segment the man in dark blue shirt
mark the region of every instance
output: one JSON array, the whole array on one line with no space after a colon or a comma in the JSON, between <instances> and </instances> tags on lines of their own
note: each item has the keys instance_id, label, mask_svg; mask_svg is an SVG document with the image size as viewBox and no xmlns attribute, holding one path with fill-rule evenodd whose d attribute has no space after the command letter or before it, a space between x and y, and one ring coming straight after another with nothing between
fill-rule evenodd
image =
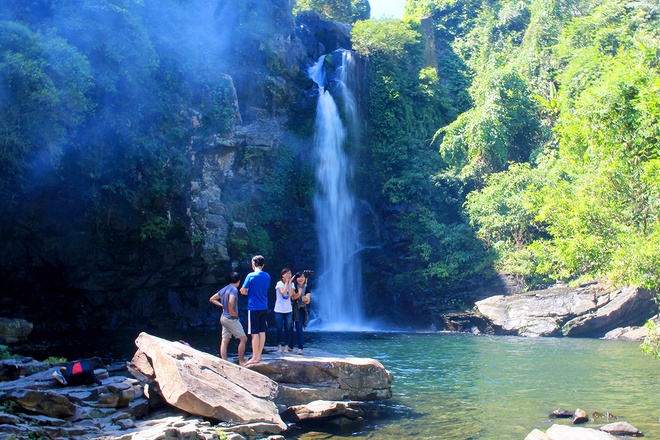
<instances>
[{"instance_id":1,"label":"man in dark blue shirt","mask_svg":"<svg viewBox=\"0 0 660 440\"><path fill-rule=\"evenodd\" d=\"M270 275L263 271L265 261L264 257L260 255L255 255L251 261L253 272L247 275L240 291L242 295L247 295L248 299L248 333L252 338L252 357L245 365L247 366L256 364L260 362L262 353L266 340L267 321L268 309L268 290L271 280Z\"/></svg>"}]
</instances>

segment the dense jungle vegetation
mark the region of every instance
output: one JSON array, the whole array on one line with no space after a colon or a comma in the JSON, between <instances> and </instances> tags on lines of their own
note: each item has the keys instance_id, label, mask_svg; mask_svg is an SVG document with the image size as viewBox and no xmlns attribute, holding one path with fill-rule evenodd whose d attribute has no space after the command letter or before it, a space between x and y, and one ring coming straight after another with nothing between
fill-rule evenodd
<instances>
[{"instance_id":1,"label":"dense jungle vegetation","mask_svg":"<svg viewBox=\"0 0 660 440\"><path fill-rule=\"evenodd\" d=\"M403 308L452 307L449 291L495 271L515 274L529 284L599 278L656 289L660 284L660 6L656 0L408 0L404 19L369 20L369 3L362 0L298 0L293 11L314 9L323 17L352 24L353 49L367 60L366 92L362 99L364 128L355 177L356 193L375 213L378 244L364 251L365 278L371 312L386 314L393 304ZM211 1L61 0L9 0L0 4L0 199L4 207L0 220L4 250L29 248L30 259L43 259L44 277L59 275L57 261L48 252L53 236L69 237L73 244L82 235L92 237L95 249L130 247L192 256L198 239L188 227L186 208L195 143L202 137L231 130L234 108L223 73L232 73L262 36L279 31L259 19L266 1L220 2L236 8L236 22L223 23L225 31L212 21L218 5ZM293 203L307 204L313 182L307 169L303 177L264 188L270 209L260 214L258 229L236 257L262 252L276 260L277 244L307 241L312 225L287 228ZM24 269L3 251L4 287ZM278 167L298 167L296 150L279 157ZM310 136L311 124L302 115L295 137ZM274 202L291 192L302 196L280 205ZM190 17L189 26L181 26L181 17ZM218 38L203 38L212 31Z\"/></svg>"},{"instance_id":2,"label":"dense jungle vegetation","mask_svg":"<svg viewBox=\"0 0 660 440\"><path fill-rule=\"evenodd\" d=\"M407 1L405 22L393 20L357 22L353 32L356 51L371 57L369 153L375 165L369 171L369 179L378 189L392 223L408 239L396 290L419 284L413 291L439 284L451 285L493 264L496 270L518 275L532 285L554 280L606 279L616 283L658 288L660 281L660 5L654 1L597 0L593 1L534 0L530 1L435 0ZM432 18L438 61L437 69L421 62L420 16ZM471 230L487 251L485 256L472 240Z\"/></svg>"}]
</instances>

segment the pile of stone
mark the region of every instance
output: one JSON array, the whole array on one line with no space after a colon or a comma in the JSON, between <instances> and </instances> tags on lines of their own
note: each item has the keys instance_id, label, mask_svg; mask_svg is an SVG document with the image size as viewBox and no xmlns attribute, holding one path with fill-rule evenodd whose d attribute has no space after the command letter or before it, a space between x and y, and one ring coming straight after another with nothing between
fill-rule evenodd
<instances>
[{"instance_id":1,"label":"pile of stone","mask_svg":"<svg viewBox=\"0 0 660 440\"><path fill-rule=\"evenodd\" d=\"M608 423L596 429L577 427L559 424L553 424L545 433L539 429L535 429L526 436L524 440L618 440L620 436L643 437L643 433L631 424L624 421L616 421L618 422ZM571 419L573 425L586 423L601 417L599 413L593 413L593 418L585 411L579 408L573 411L558 409L550 414L550 418L559 419ZM617 418L616 417L608 413L603 417L608 420Z\"/></svg>"},{"instance_id":2,"label":"pile of stone","mask_svg":"<svg viewBox=\"0 0 660 440\"><path fill-rule=\"evenodd\" d=\"M263 363L246 368L200 351L182 343L169 341L143 333L135 340L138 348L131 362L104 367L100 359L92 359L100 385L64 386L52 376L63 365L37 362L30 358L0 362L0 438L14 436L21 438L134 439L188 438L193 439L217 439L221 435L233 440L249 438L282 438L281 434L296 429L317 429L350 432L363 428L365 414L361 401L391 398L392 375L377 361L370 359L315 356L312 349L305 357L265 354Z\"/></svg>"},{"instance_id":3,"label":"pile of stone","mask_svg":"<svg viewBox=\"0 0 660 440\"><path fill-rule=\"evenodd\" d=\"M18 438L90 438L135 427L134 420L142 418L149 413L149 403L138 380L123 374L128 372L122 365L103 367L99 359L91 359L96 366L95 373L102 385L63 386L53 377L53 373L60 370L61 365L35 361L31 357L17 360L6 360L0 361L0 417L0 437L14 435Z\"/></svg>"}]
</instances>

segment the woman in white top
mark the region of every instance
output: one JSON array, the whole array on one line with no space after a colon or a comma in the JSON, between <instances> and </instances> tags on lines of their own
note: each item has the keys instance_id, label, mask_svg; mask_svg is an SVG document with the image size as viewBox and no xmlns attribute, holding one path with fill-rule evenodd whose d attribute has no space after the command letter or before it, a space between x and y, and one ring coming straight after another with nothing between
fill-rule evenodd
<instances>
[{"instance_id":1,"label":"woman in white top","mask_svg":"<svg viewBox=\"0 0 660 440\"><path fill-rule=\"evenodd\" d=\"M276 323L276 339L278 346L278 353L282 353L283 345L286 352L291 351L287 345L292 333L292 311L291 296L293 292L292 277L291 269L285 268L281 272L281 278L276 285L276 299L274 308Z\"/></svg>"}]
</instances>

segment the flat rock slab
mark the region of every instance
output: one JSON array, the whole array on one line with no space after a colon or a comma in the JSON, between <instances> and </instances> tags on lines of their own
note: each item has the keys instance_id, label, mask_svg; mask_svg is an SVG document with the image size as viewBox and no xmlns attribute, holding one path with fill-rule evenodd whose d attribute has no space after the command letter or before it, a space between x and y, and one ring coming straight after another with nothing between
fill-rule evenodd
<instances>
[{"instance_id":1,"label":"flat rock slab","mask_svg":"<svg viewBox=\"0 0 660 440\"><path fill-rule=\"evenodd\" d=\"M282 402L288 405L306 403L312 400L379 400L391 398L391 385L394 376L377 360L368 358L344 357L313 349L305 349L305 355L267 353L262 356L262 363L248 367L279 383L281 390L286 388L287 402ZM302 395L298 397L294 396L296 390L316 398L310 400Z\"/></svg>"},{"instance_id":2,"label":"flat rock slab","mask_svg":"<svg viewBox=\"0 0 660 440\"><path fill-rule=\"evenodd\" d=\"M231 363L178 342L172 342L142 332L136 340L137 351L131 364L130 371L136 370L136 375L142 378L147 377L156 383L160 393L168 404L194 415L235 423L267 422L282 430L286 430L286 425L280 417L274 401L278 392L278 384L267 377L257 372Z\"/></svg>"}]
</instances>

